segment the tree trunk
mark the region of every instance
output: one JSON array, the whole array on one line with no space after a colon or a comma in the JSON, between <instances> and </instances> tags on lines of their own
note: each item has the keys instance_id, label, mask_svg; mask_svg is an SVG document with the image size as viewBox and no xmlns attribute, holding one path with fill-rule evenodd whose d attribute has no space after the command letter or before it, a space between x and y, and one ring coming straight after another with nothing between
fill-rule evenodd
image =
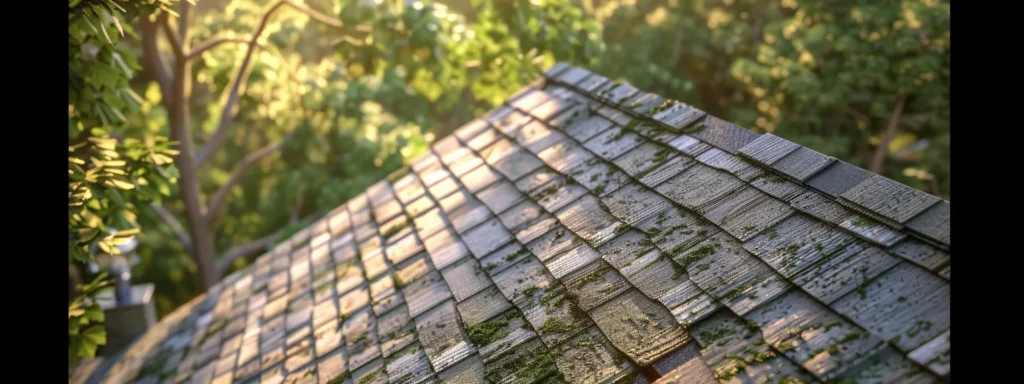
<instances>
[{"instance_id":1,"label":"tree trunk","mask_svg":"<svg viewBox=\"0 0 1024 384\"><path fill-rule=\"evenodd\" d=\"M901 119L907 96L904 95L899 98L897 105L895 106L885 132L881 139L872 159L869 170L875 173L881 174L885 159L888 153L888 147L896 132Z\"/></svg>"},{"instance_id":2,"label":"tree trunk","mask_svg":"<svg viewBox=\"0 0 1024 384\"><path fill-rule=\"evenodd\" d=\"M185 214L192 242L193 256L197 265L203 292L218 282L219 278L215 262L215 250L205 211L205 205L202 200L190 126L191 64L183 57L175 57L174 72L169 112L171 140L179 142L179 153L175 158L175 163L180 172L179 184L181 196L185 204ZM188 39L187 28L190 10L188 4L183 2L179 23L179 32L183 51L188 52Z\"/></svg>"},{"instance_id":3,"label":"tree trunk","mask_svg":"<svg viewBox=\"0 0 1024 384\"><path fill-rule=\"evenodd\" d=\"M180 172L179 184L181 196L185 204L185 214L188 225L193 248L193 255L198 267L202 285L204 292L218 281L215 265L215 251L208 227L205 212L205 206L201 200L199 183L195 162L189 128L189 107L186 95L188 91L191 74L188 62L180 62L175 64L175 79L172 89L173 96L172 103L171 124L172 140L180 141L179 152L174 161Z\"/></svg>"}]
</instances>

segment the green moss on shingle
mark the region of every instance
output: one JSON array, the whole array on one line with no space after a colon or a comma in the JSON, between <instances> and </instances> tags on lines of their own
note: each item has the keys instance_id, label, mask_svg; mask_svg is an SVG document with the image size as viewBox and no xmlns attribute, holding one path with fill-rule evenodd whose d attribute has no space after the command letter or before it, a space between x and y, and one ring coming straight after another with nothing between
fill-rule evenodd
<instances>
[{"instance_id":1,"label":"green moss on shingle","mask_svg":"<svg viewBox=\"0 0 1024 384\"><path fill-rule=\"evenodd\" d=\"M327 384L340 384L350 379L351 377L351 372L346 372L346 373L340 376L334 378L327 382Z\"/></svg>"},{"instance_id":2,"label":"green moss on shingle","mask_svg":"<svg viewBox=\"0 0 1024 384\"><path fill-rule=\"evenodd\" d=\"M678 261L680 262L684 268L689 266L715 253L717 248L721 247L721 243L716 243L714 244L710 244L699 247L682 258Z\"/></svg>"},{"instance_id":3,"label":"green moss on shingle","mask_svg":"<svg viewBox=\"0 0 1024 384\"><path fill-rule=\"evenodd\" d=\"M602 268L591 272L583 276L580 280L580 286L582 286L595 281L603 280L604 277L610 270L606 268Z\"/></svg>"},{"instance_id":4,"label":"green moss on shingle","mask_svg":"<svg viewBox=\"0 0 1024 384\"><path fill-rule=\"evenodd\" d=\"M381 372L383 372L384 368L383 366L380 367L374 370L362 378L358 381L358 384L365 384L372 383Z\"/></svg>"},{"instance_id":5,"label":"green moss on shingle","mask_svg":"<svg viewBox=\"0 0 1024 384\"><path fill-rule=\"evenodd\" d=\"M506 336L508 333L505 327L507 327L509 322L505 317L485 322L466 328L467 333L471 342L478 347L487 345Z\"/></svg>"},{"instance_id":6,"label":"green moss on shingle","mask_svg":"<svg viewBox=\"0 0 1024 384\"><path fill-rule=\"evenodd\" d=\"M528 252L525 248L521 248L521 249L515 251L505 256L505 260L510 262L514 260L520 256L524 255Z\"/></svg>"},{"instance_id":7,"label":"green moss on shingle","mask_svg":"<svg viewBox=\"0 0 1024 384\"><path fill-rule=\"evenodd\" d=\"M541 326L536 329L544 334L567 334L571 332L573 328L569 323L557 317L549 317Z\"/></svg>"},{"instance_id":8,"label":"green moss on shingle","mask_svg":"<svg viewBox=\"0 0 1024 384\"><path fill-rule=\"evenodd\" d=\"M853 220L852 225L856 227L864 227L872 225L872 221L862 216L858 216Z\"/></svg>"}]
</instances>

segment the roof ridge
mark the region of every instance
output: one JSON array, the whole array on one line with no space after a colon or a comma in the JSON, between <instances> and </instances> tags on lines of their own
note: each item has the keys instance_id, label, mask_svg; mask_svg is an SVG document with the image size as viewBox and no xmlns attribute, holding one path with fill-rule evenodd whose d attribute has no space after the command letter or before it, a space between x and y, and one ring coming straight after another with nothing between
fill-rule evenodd
<instances>
[{"instance_id":1,"label":"roof ridge","mask_svg":"<svg viewBox=\"0 0 1024 384\"><path fill-rule=\"evenodd\" d=\"M719 149L752 162L759 167L787 180L815 191L829 200L892 228L948 251L950 203L946 200L878 174L816 151L771 133L761 134L709 114L688 104L638 89L625 81L613 80L585 69L559 61L543 73L544 81L568 87L592 100L626 114L632 118L654 123L677 134L685 134ZM538 85L536 81L515 94L524 95L525 91ZM900 205L890 205L889 201L899 201ZM508 102L514 101L515 95Z\"/></svg>"}]
</instances>

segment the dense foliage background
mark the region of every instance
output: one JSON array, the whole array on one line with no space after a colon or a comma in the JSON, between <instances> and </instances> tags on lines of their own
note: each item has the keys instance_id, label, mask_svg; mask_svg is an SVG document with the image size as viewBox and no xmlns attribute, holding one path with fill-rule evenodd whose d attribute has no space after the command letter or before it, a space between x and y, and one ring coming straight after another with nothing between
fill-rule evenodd
<instances>
[{"instance_id":1,"label":"dense foliage background","mask_svg":"<svg viewBox=\"0 0 1024 384\"><path fill-rule=\"evenodd\" d=\"M89 38L101 51L116 50L129 70L130 85L95 102L134 105L122 110L126 136L134 138L151 153L170 150L162 136L187 141L204 161L191 175L145 170L145 175L168 174L171 182L195 179L201 201L220 201L224 204L206 213L210 240L218 258L253 244L218 273L242 267L254 256L323 213L339 205L428 148L429 143L501 102L556 61L565 61L692 105L759 132L770 132L949 199L949 3L936 0L875 1L637 0L476 0L436 3L393 0L311 0L278 9L279 0L204 0L179 15L150 16L135 30L123 22L125 37L113 49L94 32ZM139 208L130 223L118 229L139 228L141 263L135 267L135 279L156 282L158 311L164 314L200 292L203 286L189 233L193 234L181 188L153 181L163 202ZM169 68L190 60L182 74L190 79L185 109L166 99L174 95L160 70L151 66L154 49ZM188 114L186 137L174 137L168 107ZM269 148L265 156L246 162L247 155ZM258 36L250 59L246 59L254 33ZM120 83L110 80L105 89L116 89ZM174 34L186 37L185 43L174 42ZM177 51L183 44L196 55ZM111 39L121 28L110 25ZM231 91L237 82L237 103Z\"/></svg>"}]
</instances>

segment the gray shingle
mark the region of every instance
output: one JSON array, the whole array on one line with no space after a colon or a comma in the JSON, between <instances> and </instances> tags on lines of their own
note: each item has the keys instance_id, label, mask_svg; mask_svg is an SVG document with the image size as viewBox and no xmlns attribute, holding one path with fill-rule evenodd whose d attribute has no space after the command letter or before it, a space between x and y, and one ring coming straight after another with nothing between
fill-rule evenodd
<instances>
[{"instance_id":1,"label":"gray shingle","mask_svg":"<svg viewBox=\"0 0 1024 384\"><path fill-rule=\"evenodd\" d=\"M706 113L694 107L678 101L671 101L670 105L663 109L655 113L651 118L677 130L681 130L694 123L698 120L706 116Z\"/></svg>"},{"instance_id":2,"label":"gray shingle","mask_svg":"<svg viewBox=\"0 0 1024 384\"><path fill-rule=\"evenodd\" d=\"M802 273L808 268L821 261L857 252L863 248L863 244L857 243L853 237L841 231L803 215L795 214L773 227L763 231L758 236L744 242L744 248L766 262L786 278L792 278Z\"/></svg>"},{"instance_id":3,"label":"gray shingle","mask_svg":"<svg viewBox=\"0 0 1024 384\"><path fill-rule=\"evenodd\" d=\"M553 130L547 127L542 122L534 121L520 128L514 137L519 144L526 148L531 152L536 154L541 152L545 149L567 138L567 136L559 131Z\"/></svg>"},{"instance_id":4,"label":"gray shingle","mask_svg":"<svg viewBox=\"0 0 1024 384\"><path fill-rule=\"evenodd\" d=\"M774 169L792 178L800 181L804 181L812 175L829 165L835 159L812 150L805 147L800 147L774 162L772 166Z\"/></svg>"},{"instance_id":5,"label":"gray shingle","mask_svg":"<svg viewBox=\"0 0 1024 384\"><path fill-rule=\"evenodd\" d=\"M604 86L597 89L594 94L599 99L614 104L619 104L631 97L639 91L638 89L627 83L615 81L617 82L608 83Z\"/></svg>"},{"instance_id":6,"label":"gray shingle","mask_svg":"<svg viewBox=\"0 0 1024 384\"><path fill-rule=\"evenodd\" d=\"M948 266L950 258L949 253L918 240L912 238L908 238L891 248L892 254L913 262L927 269L937 272Z\"/></svg>"},{"instance_id":7,"label":"gray shingle","mask_svg":"<svg viewBox=\"0 0 1024 384\"><path fill-rule=\"evenodd\" d=\"M510 180L515 180L538 169L544 165L537 157L536 155L520 148L494 163L492 166Z\"/></svg>"},{"instance_id":8,"label":"gray shingle","mask_svg":"<svg viewBox=\"0 0 1024 384\"><path fill-rule=\"evenodd\" d=\"M631 365L618 350L613 347L599 329L593 326L566 342L554 347L555 362L567 382L591 383L606 382L612 382L623 377L634 369Z\"/></svg>"},{"instance_id":9,"label":"gray shingle","mask_svg":"<svg viewBox=\"0 0 1024 384\"><path fill-rule=\"evenodd\" d=\"M934 240L948 245L950 242L950 204L945 201L941 201L922 212L906 223L907 227Z\"/></svg>"},{"instance_id":10,"label":"gray shingle","mask_svg":"<svg viewBox=\"0 0 1024 384\"><path fill-rule=\"evenodd\" d=\"M600 201L592 195L586 195L559 210L555 215L562 224L589 243L599 246L615 236L615 230L621 223L611 214L601 207Z\"/></svg>"},{"instance_id":11,"label":"gray shingle","mask_svg":"<svg viewBox=\"0 0 1024 384\"><path fill-rule=\"evenodd\" d=\"M840 227L864 239L885 247L889 247L905 237L905 234L888 226L859 215L852 214L845 219L839 222Z\"/></svg>"},{"instance_id":12,"label":"gray shingle","mask_svg":"<svg viewBox=\"0 0 1024 384\"><path fill-rule=\"evenodd\" d=\"M510 136L514 136L522 126L528 123L532 118L530 115L518 110L512 110L499 119L491 122L493 126L504 134Z\"/></svg>"},{"instance_id":13,"label":"gray shingle","mask_svg":"<svg viewBox=\"0 0 1024 384\"><path fill-rule=\"evenodd\" d=\"M819 190L833 197L838 197L871 176L871 172L845 162L840 161L836 161L806 181L807 185Z\"/></svg>"},{"instance_id":14,"label":"gray shingle","mask_svg":"<svg viewBox=\"0 0 1024 384\"><path fill-rule=\"evenodd\" d=\"M554 212L575 200L581 196L590 192L586 188L578 184L568 184L563 181L556 180L549 183L529 197L534 200L542 206L547 212Z\"/></svg>"},{"instance_id":15,"label":"gray shingle","mask_svg":"<svg viewBox=\"0 0 1024 384\"><path fill-rule=\"evenodd\" d=\"M584 146L596 155L606 160L611 160L644 143L646 139L622 127L613 127L585 142Z\"/></svg>"},{"instance_id":16,"label":"gray shingle","mask_svg":"<svg viewBox=\"0 0 1024 384\"><path fill-rule=\"evenodd\" d=\"M468 328L484 322L513 307L511 303L502 294L495 285L493 285L457 304L458 309L463 322Z\"/></svg>"},{"instance_id":17,"label":"gray shingle","mask_svg":"<svg viewBox=\"0 0 1024 384\"><path fill-rule=\"evenodd\" d=\"M677 150L681 153L692 157L697 156L706 150L712 148L712 146L697 139L691 136L683 134L679 136L668 143L667 144Z\"/></svg>"},{"instance_id":18,"label":"gray shingle","mask_svg":"<svg viewBox=\"0 0 1024 384\"><path fill-rule=\"evenodd\" d=\"M552 78L557 82L569 85L574 85L578 83L588 77L591 73L584 69L577 67L570 67L566 70L562 71Z\"/></svg>"},{"instance_id":19,"label":"gray shingle","mask_svg":"<svg viewBox=\"0 0 1024 384\"><path fill-rule=\"evenodd\" d=\"M456 383L460 384L467 383L475 383L484 382L484 372L485 368L482 359L477 355L473 355L452 367L444 371L438 373L437 378L441 381L447 383Z\"/></svg>"},{"instance_id":20,"label":"gray shingle","mask_svg":"<svg viewBox=\"0 0 1024 384\"><path fill-rule=\"evenodd\" d=\"M839 197L844 201L848 201L870 210L878 214L902 224L908 221L915 216L939 201L937 197L928 194L879 175L873 175L844 193Z\"/></svg>"},{"instance_id":21,"label":"gray shingle","mask_svg":"<svg viewBox=\"0 0 1024 384\"><path fill-rule=\"evenodd\" d=\"M493 218L469 230L463 234L463 241L471 252L479 259L502 246L506 243L512 240L512 235L502 224L497 218Z\"/></svg>"},{"instance_id":22,"label":"gray shingle","mask_svg":"<svg viewBox=\"0 0 1024 384\"><path fill-rule=\"evenodd\" d=\"M533 383L552 375L558 374L556 365L552 364L549 349L538 339L534 339L516 347L511 351L502 355L496 360L485 363L485 379L487 383L508 384L523 382Z\"/></svg>"},{"instance_id":23,"label":"gray shingle","mask_svg":"<svg viewBox=\"0 0 1024 384\"><path fill-rule=\"evenodd\" d=\"M553 78L557 76L563 72L574 67L564 62L558 62L553 65L545 71L544 76L548 78Z\"/></svg>"},{"instance_id":24,"label":"gray shingle","mask_svg":"<svg viewBox=\"0 0 1024 384\"><path fill-rule=\"evenodd\" d=\"M901 260L888 254L880 248L869 247L853 255L840 255L846 257L837 257L829 258L813 266L803 273L793 278L793 283L801 287L808 293L825 303L831 303L850 292L861 289L872 279L897 264Z\"/></svg>"},{"instance_id":25,"label":"gray shingle","mask_svg":"<svg viewBox=\"0 0 1024 384\"><path fill-rule=\"evenodd\" d=\"M566 288L576 299L581 309L585 311L589 311L629 288L630 283L609 264L603 261L593 262L562 278Z\"/></svg>"},{"instance_id":26,"label":"gray shingle","mask_svg":"<svg viewBox=\"0 0 1024 384\"><path fill-rule=\"evenodd\" d=\"M686 249L682 249L672 254L673 259L686 270L689 277L696 285L731 309L736 314L743 315L762 303L772 299L790 287L789 283L768 266L742 248L741 243L726 234L718 233Z\"/></svg>"},{"instance_id":27,"label":"gray shingle","mask_svg":"<svg viewBox=\"0 0 1024 384\"><path fill-rule=\"evenodd\" d=\"M475 258L464 258L459 262L441 271L442 275L456 300L460 302L483 290L491 285L491 281L485 273L481 264Z\"/></svg>"},{"instance_id":28,"label":"gray shingle","mask_svg":"<svg viewBox=\"0 0 1024 384\"><path fill-rule=\"evenodd\" d=\"M638 115L649 116L653 115L660 105L661 106L667 100L663 97L656 94L644 92L640 92L632 98L626 101L624 107Z\"/></svg>"},{"instance_id":29,"label":"gray shingle","mask_svg":"<svg viewBox=\"0 0 1024 384\"><path fill-rule=\"evenodd\" d=\"M703 128L698 130L693 131L690 135L694 137L717 147L730 153L736 154L739 150L759 137L757 133L717 118L713 116L706 116L703 121Z\"/></svg>"},{"instance_id":30,"label":"gray shingle","mask_svg":"<svg viewBox=\"0 0 1024 384\"><path fill-rule=\"evenodd\" d=\"M892 382L921 384L941 382L938 378L921 368L892 347L886 347L885 349L858 365L847 369L839 378L840 381L846 380L860 382Z\"/></svg>"},{"instance_id":31,"label":"gray shingle","mask_svg":"<svg viewBox=\"0 0 1024 384\"><path fill-rule=\"evenodd\" d=\"M415 318L417 335L431 366L438 371L449 368L476 351L469 338L460 325L458 319L459 315L454 301L449 300L435 307L431 310Z\"/></svg>"},{"instance_id":32,"label":"gray shingle","mask_svg":"<svg viewBox=\"0 0 1024 384\"><path fill-rule=\"evenodd\" d=\"M753 166L750 162L738 156L729 153L717 148L710 148L696 157L696 160L710 167L722 170L738 176L743 174L750 173Z\"/></svg>"},{"instance_id":33,"label":"gray shingle","mask_svg":"<svg viewBox=\"0 0 1024 384\"><path fill-rule=\"evenodd\" d=\"M657 186L656 190L663 195L689 209L698 210L705 208L710 204L722 197L743 188L744 182L724 172L719 171L700 165L694 165L676 176Z\"/></svg>"},{"instance_id":34,"label":"gray shingle","mask_svg":"<svg viewBox=\"0 0 1024 384\"><path fill-rule=\"evenodd\" d=\"M582 118L575 120L572 124L568 124L563 130L567 135L580 142L585 141L611 127L613 123L607 119L598 115L592 115L584 119Z\"/></svg>"},{"instance_id":35,"label":"gray shingle","mask_svg":"<svg viewBox=\"0 0 1024 384\"><path fill-rule=\"evenodd\" d=\"M755 189L747 187L726 197L709 207L704 217L717 225L738 239L744 241L751 238L763 230L772 226L790 215L794 211L790 206Z\"/></svg>"},{"instance_id":36,"label":"gray shingle","mask_svg":"<svg viewBox=\"0 0 1024 384\"><path fill-rule=\"evenodd\" d=\"M759 327L766 343L772 346L794 362L800 362L801 366L822 380L832 379L844 371L847 366L858 364L881 350L885 345L882 340L854 324L850 323L799 290L789 291L745 316Z\"/></svg>"},{"instance_id":37,"label":"gray shingle","mask_svg":"<svg viewBox=\"0 0 1024 384\"><path fill-rule=\"evenodd\" d=\"M649 188L642 185L633 183L621 188L601 199L601 201L611 214L627 225L635 225L671 207L672 203L668 200Z\"/></svg>"},{"instance_id":38,"label":"gray shingle","mask_svg":"<svg viewBox=\"0 0 1024 384\"><path fill-rule=\"evenodd\" d=\"M739 150L739 153L756 161L762 164L770 166L780 159L797 150L801 146L790 141L770 133L767 133L746 145Z\"/></svg>"},{"instance_id":39,"label":"gray shingle","mask_svg":"<svg viewBox=\"0 0 1024 384\"><path fill-rule=\"evenodd\" d=\"M487 121L483 119L474 119L458 128L453 133L456 137L464 142L469 141L480 134L489 129Z\"/></svg>"},{"instance_id":40,"label":"gray shingle","mask_svg":"<svg viewBox=\"0 0 1024 384\"><path fill-rule=\"evenodd\" d=\"M520 97L509 103L512 106L522 111L527 111L545 102L554 98L550 93L540 90L529 90ZM436 147L434 151L437 151Z\"/></svg>"},{"instance_id":41,"label":"gray shingle","mask_svg":"<svg viewBox=\"0 0 1024 384\"><path fill-rule=\"evenodd\" d=\"M608 336L610 343L639 365L648 365L691 340L689 336L664 307L634 289L620 295L589 313L604 334Z\"/></svg>"},{"instance_id":42,"label":"gray shingle","mask_svg":"<svg viewBox=\"0 0 1024 384\"><path fill-rule=\"evenodd\" d=\"M950 333L948 330L908 354L908 358L926 367L932 372L941 376L948 376L950 369Z\"/></svg>"},{"instance_id":43,"label":"gray shingle","mask_svg":"<svg viewBox=\"0 0 1024 384\"><path fill-rule=\"evenodd\" d=\"M591 73L588 77L578 82L574 82L574 88L578 89L583 92L588 94L592 92L597 89L601 88L605 83L611 81L605 77L598 74Z\"/></svg>"},{"instance_id":44,"label":"gray shingle","mask_svg":"<svg viewBox=\"0 0 1024 384\"><path fill-rule=\"evenodd\" d=\"M910 352L924 344L948 329L950 324L949 293L949 282L919 267L909 263L901 263L863 286L860 290L848 294L831 305L836 311L849 317L866 329L886 340L905 352Z\"/></svg>"},{"instance_id":45,"label":"gray shingle","mask_svg":"<svg viewBox=\"0 0 1024 384\"><path fill-rule=\"evenodd\" d=\"M776 352L771 345L766 343L759 329L746 322L745 320L725 311L720 311L694 326L691 331L701 348L700 352L703 359L714 372L716 378L730 378L745 382L775 382L787 377L810 383L814 378L786 356Z\"/></svg>"},{"instance_id":46,"label":"gray shingle","mask_svg":"<svg viewBox=\"0 0 1024 384\"><path fill-rule=\"evenodd\" d=\"M556 117L575 106L574 102L558 98L553 98L529 110L529 114L533 116L536 119L542 121L548 121Z\"/></svg>"},{"instance_id":47,"label":"gray shingle","mask_svg":"<svg viewBox=\"0 0 1024 384\"><path fill-rule=\"evenodd\" d=\"M523 193L518 190L511 182L505 181L500 181L481 191L477 195L482 203L486 206L493 212L501 212L516 204L520 200L526 197Z\"/></svg>"}]
</instances>

